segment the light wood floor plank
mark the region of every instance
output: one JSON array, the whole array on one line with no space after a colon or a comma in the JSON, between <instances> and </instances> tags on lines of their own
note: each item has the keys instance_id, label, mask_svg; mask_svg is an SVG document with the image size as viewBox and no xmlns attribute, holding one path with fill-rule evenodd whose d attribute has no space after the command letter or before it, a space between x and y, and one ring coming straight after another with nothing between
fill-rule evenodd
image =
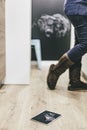
<instances>
[{"instance_id":1,"label":"light wood floor plank","mask_svg":"<svg viewBox=\"0 0 87 130\"><path fill-rule=\"evenodd\" d=\"M87 91L83 91L79 92L78 91L74 92L70 92L67 90L68 82L68 71L65 72L59 79L56 89L52 91L47 88L46 82L46 78L48 70L48 67L44 67L41 71L34 67L31 71L31 85L5 85L0 91L0 130L87 130ZM59 119L57 119L48 125L45 125L41 123L37 122L31 120L32 117L45 110L53 111L62 115Z\"/></svg>"}]
</instances>

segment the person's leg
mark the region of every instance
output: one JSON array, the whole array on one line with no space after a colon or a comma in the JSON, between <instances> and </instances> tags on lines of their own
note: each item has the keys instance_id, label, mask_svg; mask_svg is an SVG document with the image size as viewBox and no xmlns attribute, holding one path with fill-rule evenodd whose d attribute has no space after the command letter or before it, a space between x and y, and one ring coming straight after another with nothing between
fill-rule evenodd
<instances>
[{"instance_id":1,"label":"person's leg","mask_svg":"<svg viewBox=\"0 0 87 130\"><path fill-rule=\"evenodd\" d=\"M80 60L69 68L69 83L68 90L74 91L75 90L82 90L87 89L87 83L82 82L80 78L81 76L81 72L82 62L81 64L82 57ZM78 37L76 31L75 33L75 45L79 44L79 42Z\"/></svg>"},{"instance_id":2,"label":"person's leg","mask_svg":"<svg viewBox=\"0 0 87 130\"><path fill-rule=\"evenodd\" d=\"M55 89L56 84L59 77L62 73L66 71L66 69L70 67L70 66L74 64L69 58L66 52L59 60L59 61L56 65L52 64L49 69L49 71L47 77L47 83L48 87L52 90Z\"/></svg>"},{"instance_id":3,"label":"person's leg","mask_svg":"<svg viewBox=\"0 0 87 130\"><path fill-rule=\"evenodd\" d=\"M80 16L79 21L77 17L74 17L74 22L78 23L77 24L76 26L75 24L75 29L79 30L76 32L78 32L79 40L79 44L77 45L64 55L60 58L58 63L55 65L51 65L49 71L47 78L47 82L48 86L50 89L54 89L56 85L58 79L61 74L68 68L72 65L79 61L82 57L87 51L87 40L86 42L87 38L87 34L84 32L87 32L87 28L85 28L85 22L83 25L84 20L83 22L83 18L82 20ZM81 20L79 24L79 22L80 18ZM84 36L85 34L85 38Z\"/></svg>"},{"instance_id":4,"label":"person's leg","mask_svg":"<svg viewBox=\"0 0 87 130\"><path fill-rule=\"evenodd\" d=\"M82 57L86 52L87 54L87 16L68 16L75 28L76 35L75 39L76 37L75 41L76 40L75 46L70 50L67 52L68 55L71 60L76 63L79 61L81 61Z\"/></svg>"},{"instance_id":5,"label":"person's leg","mask_svg":"<svg viewBox=\"0 0 87 130\"><path fill-rule=\"evenodd\" d=\"M69 83L68 90L72 91L79 90L87 90L87 83L85 83L80 80L81 74L81 68L82 64L79 62L73 65L72 66L69 70L69 79L70 79Z\"/></svg>"},{"instance_id":6,"label":"person's leg","mask_svg":"<svg viewBox=\"0 0 87 130\"><path fill-rule=\"evenodd\" d=\"M69 86L73 83L79 81L80 81L80 72L81 68L80 70L81 66L81 62L82 58L81 59L69 68ZM74 29L75 39L75 45L74 46L78 44L79 44L78 36L76 31Z\"/></svg>"},{"instance_id":7,"label":"person's leg","mask_svg":"<svg viewBox=\"0 0 87 130\"><path fill-rule=\"evenodd\" d=\"M76 86L74 85L78 83L76 82L80 82L80 77L81 73L80 75L81 69L81 63L82 57L80 60L69 68L69 84L68 89L73 88L71 87ZM75 45L79 44L78 36L76 30L75 33Z\"/></svg>"}]
</instances>

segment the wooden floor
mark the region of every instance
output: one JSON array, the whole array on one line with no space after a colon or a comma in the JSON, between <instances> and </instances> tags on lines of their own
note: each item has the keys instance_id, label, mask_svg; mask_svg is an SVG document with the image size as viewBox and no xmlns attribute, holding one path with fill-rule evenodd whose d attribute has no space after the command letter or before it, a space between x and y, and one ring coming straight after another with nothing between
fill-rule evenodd
<instances>
[{"instance_id":1,"label":"wooden floor","mask_svg":"<svg viewBox=\"0 0 87 130\"><path fill-rule=\"evenodd\" d=\"M4 0L0 0L0 83L2 81L5 75L5 1Z\"/></svg>"},{"instance_id":2,"label":"wooden floor","mask_svg":"<svg viewBox=\"0 0 87 130\"><path fill-rule=\"evenodd\" d=\"M65 72L60 78L57 85L56 89L52 91L47 88L46 82L46 78L48 70L48 67L43 67L41 71L36 68L37 67L32 67L31 74L31 85L6 85L1 88L0 93L0 130L87 130L87 91L73 92L71 92L67 91L68 79L68 71ZM59 119L57 119L48 125L45 125L41 123L37 122L31 120L32 117L45 110L47 110L58 113L62 115Z\"/></svg>"}]
</instances>

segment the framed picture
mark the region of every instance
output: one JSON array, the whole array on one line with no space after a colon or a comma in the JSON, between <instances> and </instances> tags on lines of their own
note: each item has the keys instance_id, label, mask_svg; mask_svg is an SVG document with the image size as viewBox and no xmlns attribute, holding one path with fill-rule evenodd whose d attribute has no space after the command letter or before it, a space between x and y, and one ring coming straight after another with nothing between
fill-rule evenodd
<instances>
[{"instance_id":1,"label":"framed picture","mask_svg":"<svg viewBox=\"0 0 87 130\"><path fill-rule=\"evenodd\" d=\"M42 60L58 60L58 58L70 48L70 23L68 19L67 18L64 13L64 9L63 4L64 6L64 0L47 0L49 1L43 0L32 0L32 18L31 33L32 31L31 39L39 39L40 41L41 46L41 50ZM31 55L32 60L34 60L36 59L35 52L34 48L32 48Z\"/></svg>"}]
</instances>

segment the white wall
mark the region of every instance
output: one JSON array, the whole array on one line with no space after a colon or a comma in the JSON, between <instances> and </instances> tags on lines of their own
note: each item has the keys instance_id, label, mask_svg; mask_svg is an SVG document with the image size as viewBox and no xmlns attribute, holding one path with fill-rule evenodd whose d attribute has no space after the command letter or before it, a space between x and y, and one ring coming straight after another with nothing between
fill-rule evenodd
<instances>
[{"instance_id":1,"label":"white wall","mask_svg":"<svg viewBox=\"0 0 87 130\"><path fill-rule=\"evenodd\" d=\"M72 24L71 25L71 35L70 44L70 48L73 48L75 43L75 39L74 28Z\"/></svg>"},{"instance_id":2,"label":"white wall","mask_svg":"<svg viewBox=\"0 0 87 130\"><path fill-rule=\"evenodd\" d=\"M30 64L30 32L31 12L31 0L6 0L6 33L6 73L5 84L29 84Z\"/></svg>"}]
</instances>

